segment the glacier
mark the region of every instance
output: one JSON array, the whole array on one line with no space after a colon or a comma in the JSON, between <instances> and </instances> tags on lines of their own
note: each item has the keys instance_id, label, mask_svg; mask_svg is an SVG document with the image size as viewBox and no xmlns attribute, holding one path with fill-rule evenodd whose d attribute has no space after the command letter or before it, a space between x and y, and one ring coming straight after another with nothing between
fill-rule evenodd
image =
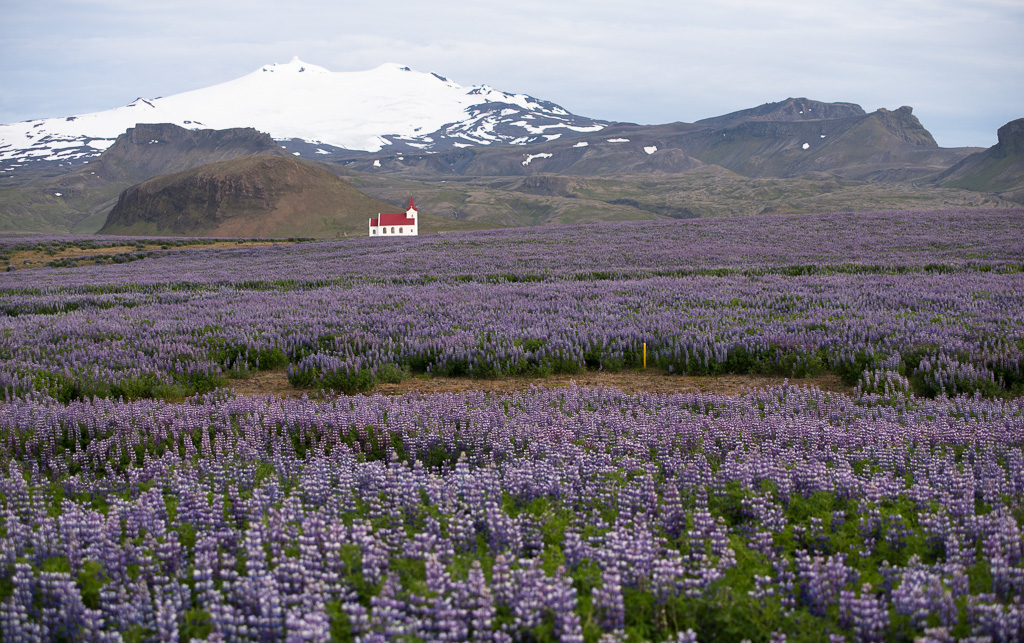
<instances>
[{"instance_id":1,"label":"glacier","mask_svg":"<svg viewBox=\"0 0 1024 643\"><path fill-rule=\"evenodd\" d=\"M139 98L124 106L93 113L0 125L0 172L7 173L20 166L41 161L82 163L106 150L120 134L140 123L171 123L190 129L222 129L251 126L281 141L299 139L319 145L373 153L382 149L439 151L459 147L500 143L525 144L549 139L555 134L571 135L602 130L609 123L575 115L555 104L523 94L506 93L484 85L465 87L440 74L418 72L398 63L386 63L367 71L333 72L295 57L289 63L264 65L248 75L220 84L156 99Z\"/></svg>"}]
</instances>

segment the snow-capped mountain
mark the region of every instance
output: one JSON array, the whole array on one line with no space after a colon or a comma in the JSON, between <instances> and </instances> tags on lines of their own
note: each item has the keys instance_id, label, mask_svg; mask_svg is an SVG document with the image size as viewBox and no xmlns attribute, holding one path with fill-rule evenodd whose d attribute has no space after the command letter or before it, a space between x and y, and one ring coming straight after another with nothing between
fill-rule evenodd
<instances>
[{"instance_id":1,"label":"snow-capped mountain","mask_svg":"<svg viewBox=\"0 0 1024 643\"><path fill-rule=\"evenodd\" d=\"M77 165L99 154L113 143L117 136L139 123L170 123L193 129L256 128L281 141L299 139L316 145L374 152L382 149L435 151L459 147L497 143L525 144L602 129L607 123L574 115L557 105L522 94L510 94L485 86L464 87L442 76L390 63L364 72L335 72L295 59L288 63L267 65L241 78L214 86L156 99L140 98L126 106L96 113L0 125L0 173L39 162Z\"/></svg>"}]
</instances>

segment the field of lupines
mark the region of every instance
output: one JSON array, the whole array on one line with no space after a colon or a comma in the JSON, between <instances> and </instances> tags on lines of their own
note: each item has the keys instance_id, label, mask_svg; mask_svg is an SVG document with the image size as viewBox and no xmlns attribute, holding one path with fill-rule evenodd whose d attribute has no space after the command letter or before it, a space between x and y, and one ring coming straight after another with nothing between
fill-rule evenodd
<instances>
[{"instance_id":1,"label":"field of lupines","mask_svg":"<svg viewBox=\"0 0 1024 643\"><path fill-rule=\"evenodd\" d=\"M0 500L0 635L7 640L742 640L1024 640L1024 402L1024 210L996 212L900 212L563 227L386 240L367 239L223 250L168 249L124 262L0 273ZM358 395L382 381L442 374L480 378L640 367L645 344L648 367L689 374L766 373L790 377L832 371L857 387L852 396L787 385L735 395L625 395L615 390L538 388L516 395ZM292 400L237 396L220 388L259 369L286 369L292 383L344 395ZM0 238L0 249L82 243L80 238Z\"/></svg>"}]
</instances>

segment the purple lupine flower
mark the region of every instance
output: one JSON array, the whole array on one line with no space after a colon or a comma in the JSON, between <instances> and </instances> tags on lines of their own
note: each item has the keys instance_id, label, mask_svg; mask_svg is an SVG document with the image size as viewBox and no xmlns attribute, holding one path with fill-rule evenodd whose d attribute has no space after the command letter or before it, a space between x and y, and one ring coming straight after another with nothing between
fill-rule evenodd
<instances>
[{"instance_id":1,"label":"purple lupine flower","mask_svg":"<svg viewBox=\"0 0 1024 643\"><path fill-rule=\"evenodd\" d=\"M621 576L615 568L605 569L602 575L602 584L593 590L593 601L595 610L599 616L601 627L610 630L622 630L625 625L625 608L622 593Z\"/></svg>"},{"instance_id":2,"label":"purple lupine flower","mask_svg":"<svg viewBox=\"0 0 1024 643\"><path fill-rule=\"evenodd\" d=\"M859 595L850 590L841 590L839 598L839 608L840 624L844 627L853 631L858 641L869 642L878 642L885 641L889 622L889 615L884 597L876 597L872 592L871 584L863 584Z\"/></svg>"}]
</instances>

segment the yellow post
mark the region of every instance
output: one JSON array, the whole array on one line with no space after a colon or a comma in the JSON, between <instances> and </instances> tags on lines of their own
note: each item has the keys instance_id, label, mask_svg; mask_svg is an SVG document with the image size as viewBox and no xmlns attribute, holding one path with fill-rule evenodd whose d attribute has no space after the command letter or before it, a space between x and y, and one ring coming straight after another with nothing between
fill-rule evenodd
<instances>
[{"instance_id":1,"label":"yellow post","mask_svg":"<svg viewBox=\"0 0 1024 643\"><path fill-rule=\"evenodd\" d=\"M644 341L643 346L643 368L646 369L646 344Z\"/></svg>"}]
</instances>

